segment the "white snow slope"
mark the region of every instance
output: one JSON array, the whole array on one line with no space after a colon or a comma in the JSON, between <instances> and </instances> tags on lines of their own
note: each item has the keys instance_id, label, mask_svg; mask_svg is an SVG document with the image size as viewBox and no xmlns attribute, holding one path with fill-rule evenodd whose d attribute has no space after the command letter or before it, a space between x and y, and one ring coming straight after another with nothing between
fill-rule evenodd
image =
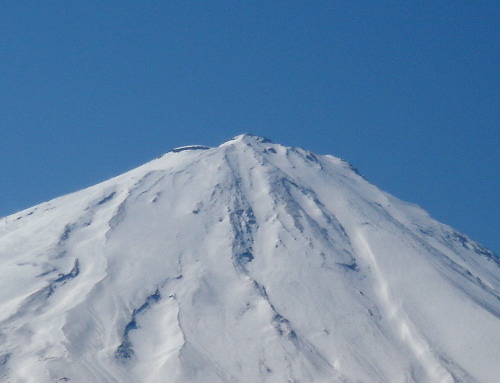
<instances>
[{"instance_id":1,"label":"white snow slope","mask_svg":"<svg viewBox=\"0 0 500 383\"><path fill-rule=\"evenodd\" d=\"M237 382L310 383L314 382L373 383L381 382L492 383L500 382L499 257L448 226L438 223L419 207L404 203L368 183L342 160L276 144L257 136L241 135L213 149L199 146L178 148L145 165L103 183L0 219L0 382L199 383Z\"/></svg>"}]
</instances>

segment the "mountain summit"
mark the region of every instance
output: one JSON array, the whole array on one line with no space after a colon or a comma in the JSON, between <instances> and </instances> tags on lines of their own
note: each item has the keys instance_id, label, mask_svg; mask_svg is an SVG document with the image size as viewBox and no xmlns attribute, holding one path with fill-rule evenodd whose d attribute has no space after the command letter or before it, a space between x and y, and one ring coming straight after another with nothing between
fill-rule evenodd
<instances>
[{"instance_id":1,"label":"mountain summit","mask_svg":"<svg viewBox=\"0 0 500 383\"><path fill-rule=\"evenodd\" d=\"M348 163L329 155L321 156L302 149L285 147L258 136L241 135L215 148L192 146L177 148L141 167L97 185L0 219L0 382L201 383L317 383L412 383L497 383L499 376L500 336L499 257L464 235L436 221L419 207L400 201L364 180Z\"/></svg>"}]
</instances>

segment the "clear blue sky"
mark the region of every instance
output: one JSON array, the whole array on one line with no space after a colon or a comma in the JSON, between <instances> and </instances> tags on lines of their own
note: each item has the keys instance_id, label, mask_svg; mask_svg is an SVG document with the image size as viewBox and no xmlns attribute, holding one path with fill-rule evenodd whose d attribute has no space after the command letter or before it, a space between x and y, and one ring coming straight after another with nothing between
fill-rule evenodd
<instances>
[{"instance_id":1,"label":"clear blue sky","mask_svg":"<svg viewBox=\"0 0 500 383\"><path fill-rule=\"evenodd\" d=\"M87 187L135 167L176 146L196 144L215 146L237 134L250 132L289 146L300 146L321 154L331 154L348 160L376 185L402 199L419 204L439 220L467 234L498 253L500 249L499 221L500 127L499 83L500 1L290 1L256 2L244 1L39 1L7 0L0 4L0 217L63 194Z\"/></svg>"}]
</instances>

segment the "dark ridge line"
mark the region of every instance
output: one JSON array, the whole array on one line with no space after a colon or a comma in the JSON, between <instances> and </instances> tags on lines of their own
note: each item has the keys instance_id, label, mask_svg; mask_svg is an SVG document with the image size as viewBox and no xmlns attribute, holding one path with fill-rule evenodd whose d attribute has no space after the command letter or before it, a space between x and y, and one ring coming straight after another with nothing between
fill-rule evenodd
<instances>
[{"instance_id":1,"label":"dark ridge line","mask_svg":"<svg viewBox=\"0 0 500 383\"><path fill-rule=\"evenodd\" d=\"M274 314L271 323L278 335L282 337L286 336L287 340L291 341L297 351L302 353L307 360L317 369L329 374L334 373L341 382L348 382L345 378L339 374L329 362L316 348L311 342L297 334L289 319L280 314L271 301L264 286L260 284L254 279L250 277L254 285L257 289L262 297L266 300ZM313 356L316 356L316 360Z\"/></svg>"},{"instance_id":2,"label":"dark ridge line","mask_svg":"<svg viewBox=\"0 0 500 383\"><path fill-rule=\"evenodd\" d=\"M12 353L7 353L0 356L0 367L6 365L10 359L12 355Z\"/></svg>"},{"instance_id":3,"label":"dark ridge line","mask_svg":"<svg viewBox=\"0 0 500 383\"><path fill-rule=\"evenodd\" d=\"M123 341L118 347L114 356L118 359L131 359L135 354L132 343L129 336L130 331L140 328L139 327L136 320L136 316L144 312L148 309L154 304L159 302L161 300L161 296L158 287L155 292L147 297L146 298L145 303L138 308L132 311L131 319L125 327L123 335Z\"/></svg>"},{"instance_id":4,"label":"dark ridge line","mask_svg":"<svg viewBox=\"0 0 500 383\"><path fill-rule=\"evenodd\" d=\"M123 361L131 359L135 354L132 343L130 339L130 332L134 330L141 328L137 323L137 316L142 314L149 310L153 305L158 303L162 298L159 289L165 285L170 280L179 280L183 278L182 274L172 278L168 278L166 282L159 287L157 287L154 293L146 297L145 302L138 308L133 310L131 315L131 319L126 325L123 332L123 341L118 347L115 353L115 358L120 359ZM170 297L175 299L175 294L171 294Z\"/></svg>"},{"instance_id":5,"label":"dark ridge line","mask_svg":"<svg viewBox=\"0 0 500 383\"><path fill-rule=\"evenodd\" d=\"M116 194L115 190L114 192L100 200L97 204L97 206L102 205L114 198L114 197Z\"/></svg>"},{"instance_id":6,"label":"dark ridge line","mask_svg":"<svg viewBox=\"0 0 500 383\"><path fill-rule=\"evenodd\" d=\"M357 175L366 180L365 176L355 167L350 163L347 161L343 159L340 160L353 172Z\"/></svg>"},{"instance_id":7,"label":"dark ridge line","mask_svg":"<svg viewBox=\"0 0 500 383\"><path fill-rule=\"evenodd\" d=\"M238 208L230 212L229 216L234 236L232 243L232 247L233 261L236 267L246 273L247 273L246 265L254 259L253 250L253 232L257 224L253 210L249 205L236 201L237 208L242 205L246 205L246 209Z\"/></svg>"},{"instance_id":8,"label":"dark ridge line","mask_svg":"<svg viewBox=\"0 0 500 383\"><path fill-rule=\"evenodd\" d=\"M245 134L238 135L228 140L227 142L233 141L239 138L240 137L248 137L252 138L261 143L267 143L271 144L275 143L268 138L256 135L249 133L243 133Z\"/></svg>"},{"instance_id":9,"label":"dark ridge line","mask_svg":"<svg viewBox=\"0 0 500 383\"><path fill-rule=\"evenodd\" d=\"M277 154L277 151L273 148L266 148L261 151L266 154L268 153Z\"/></svg>"},{"instance_id":10,"label":"dark ridge line","mask_svg":"<svg viewBox=\"0 0 500 383\"><path fill-rule=\"evenodd\" d=\"M348 270L354 271L358 272L360 270L358 265L355 261L351 264L342 263L338 263L336 264Z\"/></svg>"},{"instance_id":11,"label":"dark ridge line","mask_svg":"<svg viewBox=\"0 0 500 383\"><path fill-rule=\"evenodd\" d=\"M297 334L293 329L290 321L285 317L278 312L275 307L271 302L266 290L265 287L252 278L253 285L256 287L262 297L266 300L270 307L274 315L272 320L272 324L279 336L287 335L288 339L297 339ZM286 327L283 329L282 327Z\"/></svg>"},{"instance_id":12,"label":"dark ridge line","mask_svg":"<svg viewBox=\"0 0 500 383\"><path fill-rule=\"evenodd\" d=\"M135 193L143 182L152 175L156 173L156 171L150 171L143 176L128 190L127 195L123 199L118 205L118 206L114 212L113 216L109 219L108 224L109 229L106 231L105 236L107 240L111 230L115 228L121 222L126 211L126 206L129 202L129 199L135 196L137 197ZM157 184L155 183L151 188ZM159 180L155 181L159 183Z\"/></svg>"},{"instance_id":13,"label":"dark ridge line","mask_svg":"<svg viewBox=\"0 0 500 383\"><path fill-rule=\"evenodd\" d=\"M153 183L150 187L136 195L134 201L137 201L139 197L153 190L166 176L165 174L164 174ZM153 171L148 173L148 176L155 174L162 174L165 172L159 171ZM155 194L155 200L152 202L157 202L158 198L161 193L161 191Z\"/></svg>"},{"instance_id":14,"label":"dark ridge line","mask_svg":"<svg viewBox=\"0 0 500 383\"><path fill-rule=\"evenodd\" d=\"M59 276L55 281L54 279L54 283L59 283L67 280L70 279L76 278L79 274L80 272L79 265L79 261L80 260L76 259L74 265L72 269L69 273L65 274L59 274Z\"/></svg>"},{"instance_id":15,"label":"dark ridge line","mask_svg":"<svg viewBox=\"0 0 500 383\"><path fill-rule=\"evenodd\" d=\"M59 274L58 278L51 282L43 291L45 291L47 295L47 298L51 296L55 291L59 284L63 284L68 280L76 278L80 273L79 261L77 258L74 263L74 265L70 272L66 274Z\"/></svg>"},{"instance_id":16,"label":"dark ridge line","mask_svg":"<svg viewBox=\"0 0 500 383\"><path fill-rule=\"evenodd\" d=\"M6 353L2 355L0 355L0 380L3 378L8 377L8 369L7 365L12 356L12 353Z\"/></svg>"},{"instance_id":17,"label":"dark ridge line","mask_svg":"<svg viewBox=\"0 0 500 383\"><path fill-rule=\"evenodd\" d=\"M229 158L226 153L224 157L232 176L233 189L235 190L235 194L232 198L232 206L228 210L231 226L234 236L232 243L232 254L233 264L236 269L248 275L247 264L254 259L253 250L253 232L258 227L254 213L250 203L246 200L243 192L241 188L242 181Z\"/></svg>"},{"instance_id":18,"label":"dark ridge line","mask_svg":"<svg viewBox=\"0 0 500 383\"><path fill-rule=\"evenodd\" d=\"M460 265L447 255L433 245L426 241L421 235L417 235L411 228L405 225L389 213L388 211L378 204L371 205L386 217L388 221L403 232L419 246L420 246L434 256L426 258L434 265L445 264L454 272L462 276L467 281L480 288L480 291L484 291L493 296L496 300L500 300L500 297L495 289L486 288L481 279L470 273L468 269ZM474 245L482 246L474 241L459 233L452 231L465 239L467 243L472 243L473 249L464 246L464 242L450 234L450 230L444 230L444 235L435 238L449 250L453 250L458 241L464 248L473 251L480 256L484 256L488 260L495 261L487 256L476 251ZM480 302L482 307L497 317L500 317L500 310L494 311L477 293L473 296L464 290L462 285L455 282L447 273L442 274L452 283L469 296ZM428 235L425 231L419 230L417 231L424 235ZM490 250L483 248L488 252ZM495 256L495 253L489 252Z\"/></svg>"},{"instance_id":19,"label":"dark ridge line","mask_svg":"<svg viewBox=\"0 0 500 383\"><path fill-rule=\"evenodd\" d=\"M60 242L60 244L69 239L70 234L75 227L76 226L73 222L73 224L66 224L64 230L63 234L60 237L59 244Z\"/></svg>"},{"instance_id":20,"label":"dark ridge line","mask_svg":"<svg viewBox=\"0 0 500 383\"><path fill-rule=\"evenodd\" d=\"M36 275L37 279L38 278L45 276L54 272L58 270L56 267L52 266L51 265L51 269L47 271L43 272L40 274Z\"/></svg>"},{"instance_id":21,"label":"dark ridge line","mask_svg":"<svg viewBox=\"0 0 500 383\"><path fill-rule=\"evenodd\" d=\"M82 222L75 222L68 224L65 225L64 230L59 239L58 244L60 246L69 239L73 231L78 228L90 226L91 225L92 217L88 218L90 217L84 215L79 218Z\"/></svg>"},{"instance_id":22,"label":"dark ridge line","mask_svg":"<svg viewBox=\"0 0 500 383\"><path fill-rule=\"evenodd\" d=\"M452 241L459 242L465 249L474 251L475 253L488 259L496 264L496 266L500 267L500 256L491 251L485 247L464 235L455 231L450 232L452 233L448 232L447 231L445 239L451 239Z\"/></svg>"},{"instance_id":23,"label":"dark ridge line","mask_svg":"<svg viewBox=\"0 0 500 383\"><path fill-rule=\"evenodd\" d=\"M351 241L344 228L338 219L327 211L324 205L319 199L317 195L313 190L298 184L284 176L275 179L275 183L282 186L286 193L284 198L273 188L271 193L274 197L275 201L283 201L286 213L292 218L295 226L301 234L304 234L305 228L300 219L303 218L310 227L318 231L321 235L323 240L329 245L338 241L330 236L328 228L333 229L333 232L338 233L340 239L345 241L348 246L351 247L351 252L344 247L343 254L350 258L350 263L344 264L357 264L352 252L352 246ZM322 226L316 219L312 218L309 214L294 197L292 193L292 188L306 197L312 197L315 204L320 211L322 216L326 223L326 226ZM326 257L322 256L323 261L326 262Z\"/></svg>"},{"instance_id":24,"label":"dark ridge line","mask_svg":"<svg viewBox=\"0 0 500 383\"><path fill-rule=\"evenodd\" d=\"M234 199L234 209L228 212L234 236L232 244L233 261L236 269L242 272L250 278L262 297L267 301L274 314L272 322L273 326L280 335L287 334L290 339L296 339L297 335L291 326L290 321L279 313L271 302L265 288L249 275L246 265L253 260L253 231L258 227L254 213L250 203L244 198L240 187L242 178L236 177L236 173L232 165L226 155L226 160L233 175L234 185L237 195Z\"/></svg>"},{"instance_id":25,"label":"dark ridge line","mask_svg":"<svg viewBox=\"0 0 500 383\"><path fill-rule=\"evenodd\" d=\"M190 146L180 147L170 150L170 152L175 153L192 150L208 150L211 148L209 147L208 147L200 145L192 145Z\"/></svg>"}]
</instances>

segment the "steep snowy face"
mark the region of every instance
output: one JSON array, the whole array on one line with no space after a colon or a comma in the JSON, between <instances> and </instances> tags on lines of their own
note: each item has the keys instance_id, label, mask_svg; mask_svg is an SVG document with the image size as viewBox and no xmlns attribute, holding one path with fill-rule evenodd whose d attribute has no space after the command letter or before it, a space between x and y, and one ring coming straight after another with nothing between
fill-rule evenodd
<instances>
[{"instance_id":1,"label":"steep snowy face","mask_svg":"<svg viewBox=\"0 0 500 383\"><path fill-rule=\"evenodd\" d=\"M196 146L178 148L145 165L103 183L0 219L0 382L207 382L441 382L498 382L500 346L499 257L451 228L432 220L424 211L384 193L358 175L348 163L336 158L278 145L260 137L243 134L215 148Z\"/></svg>"}]
</instances>

